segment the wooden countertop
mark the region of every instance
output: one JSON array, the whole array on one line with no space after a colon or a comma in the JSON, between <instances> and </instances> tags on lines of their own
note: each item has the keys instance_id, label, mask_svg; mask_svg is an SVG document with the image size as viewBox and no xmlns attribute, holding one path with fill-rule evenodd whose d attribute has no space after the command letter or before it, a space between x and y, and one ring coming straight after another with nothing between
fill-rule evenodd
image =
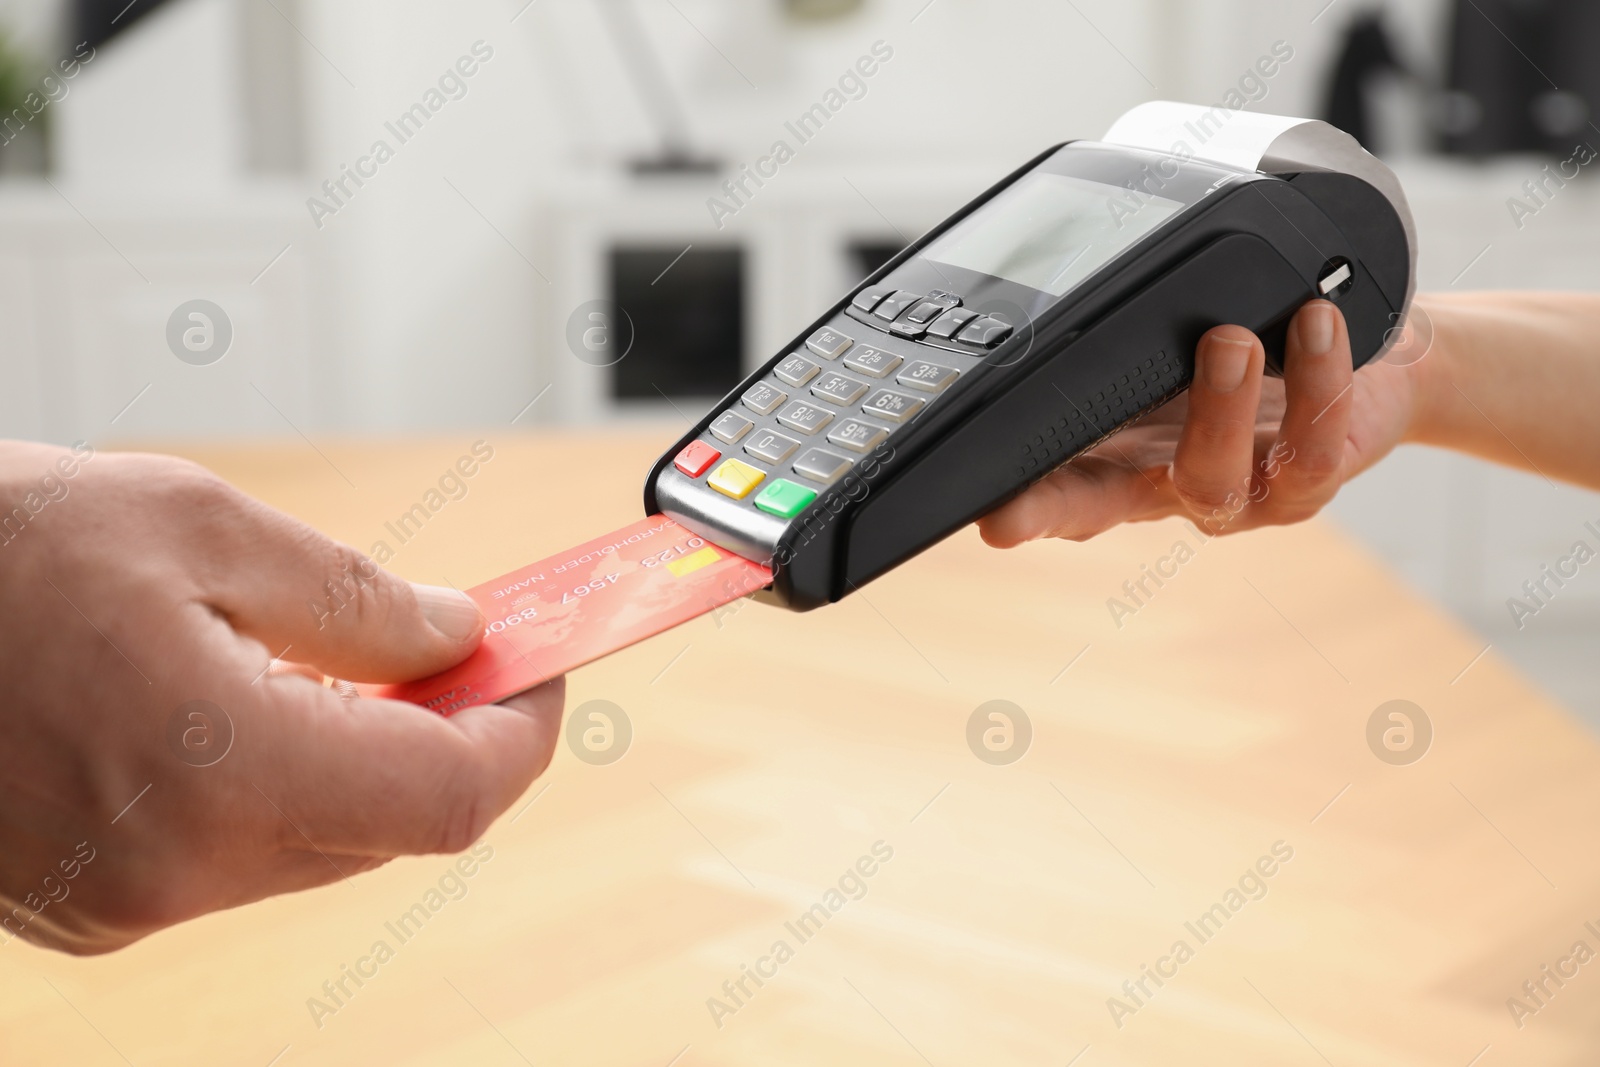
<instances>
[{"instance_id":1,"label":"wooden countertop","mask_svg":"<svg viewBox=\"0 0 1600 1067\"><path fill-rule=\"evenodd\" d=\"M388 928L453 869L447 857L410 858L347 882L202 919L108 957L72 960L13 941L0 952L0 1060L21 1064L673 1064L1388 1065L1590 1064L1600 1059L1600 962L1585 965L1519 1026L1506 1005L1581 940L1599 953L1600 833L1600 749L1582 727L1463 629L1323 523L1202 544L1188 527L1167 523L1125 529L1089 544L1047 543L1001 554L964 532L838 605L801 616L750 603L669 632L572 675L568 709L601 698L623 707L635 732L627 755L605 767L580 762L564 741L548 773L485 837L492 852L403 944ZM490 437L496 457L397 554L391 567L413 580L472 584L639 517L641 477L672 428L588 436ZM185 450L245 489L366 550L475 440L445 441L265 446ZM1368 718L1395 698L1424 708L1436 736L1420 762L1391 766L1368 749ZM1012 765L986 764L967 747L968 718L992 700L1014 701L1032 722L1032 747ZM1119 628L1106 604L1182 540L1194 554ZM381 940L394 952L319 1028L307 1002ZM1169 975L1138 988L1144 964Z\"/></svg>"}]
</instances>

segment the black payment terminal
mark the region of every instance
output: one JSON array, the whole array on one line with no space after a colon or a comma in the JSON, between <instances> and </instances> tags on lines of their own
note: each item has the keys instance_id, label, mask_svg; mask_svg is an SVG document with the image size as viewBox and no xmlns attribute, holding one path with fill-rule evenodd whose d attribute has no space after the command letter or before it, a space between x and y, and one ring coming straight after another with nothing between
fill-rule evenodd
<instances>
[{"instance_id":1,"label":"black payment terminal","mask_svg":"<svg viewBox=\"0 0 1600 1067\"><path fill-rule=\"evenodd\" d=\"M831 308L721 402L656 462L647 479L644 503L724 548L774 568L774 585L757 597L805 611L837 600L1003 503L1035 481L1183 391L1193 378L1195 344L1205 331L1220 324L1241 324L1263 336L1270 366L1280 368L1287 323L1299 306L1320 295L1338 303L1348 323L1356 367L1382 355L1396 337L1414 291L1416 243L1409 206L1395 176L1351 138L1324 123L1157 102L1129 112L1101 142L1075 141L1046 150L927 233Z\"/></svg>"}]
</instances>

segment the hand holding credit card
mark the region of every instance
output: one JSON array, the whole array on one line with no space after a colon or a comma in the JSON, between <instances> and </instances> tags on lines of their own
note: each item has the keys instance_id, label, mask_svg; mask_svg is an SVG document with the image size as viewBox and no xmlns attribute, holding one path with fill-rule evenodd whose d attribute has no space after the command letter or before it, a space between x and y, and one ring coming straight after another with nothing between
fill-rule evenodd
<instances>
[{"instance_id":1,"label":"hand holding credit card","mask_svg":"<svg viewBox=\"0 0 1600 1067\"><path fill-rule=\"evenodd\" d=\"M467 590L489 621L483 643L467 660L437 675L409 683L357 686L362 695L410 701L447 716L466 707L497 702L766 587L772 580L771 570L713 545L667 517L655 515Z\"/></svg>"}]
</instances>

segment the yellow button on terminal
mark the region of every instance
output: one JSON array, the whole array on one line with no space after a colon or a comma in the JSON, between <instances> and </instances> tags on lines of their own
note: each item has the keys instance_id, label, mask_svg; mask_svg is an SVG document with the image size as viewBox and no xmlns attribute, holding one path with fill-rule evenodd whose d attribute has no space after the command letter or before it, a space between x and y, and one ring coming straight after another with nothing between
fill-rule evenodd
<instances>
[{"instance_id":1,"label":"yellow button on terminal","mask_svg":"<svg viewBox=\"0 0 1600 1067\"><path fill-rule=\"evenodd\" d=\"M735 499L744 499L765 477L765 472L738 460L728 459L711 476L708 483L713 489Z\"/></svg>"}]
</instances>

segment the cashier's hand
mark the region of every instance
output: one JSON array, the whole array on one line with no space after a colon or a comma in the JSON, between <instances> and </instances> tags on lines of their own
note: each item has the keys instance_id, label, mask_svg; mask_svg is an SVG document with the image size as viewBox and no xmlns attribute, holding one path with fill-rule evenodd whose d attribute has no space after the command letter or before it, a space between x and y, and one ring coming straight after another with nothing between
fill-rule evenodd
<instances>
[{"instance_id":1,"label":"cashier's hand","mask_svg":"<svg viewBox=\"0 0 1600 1067\"><path fill-rule=\"evenodd\" d=\"M1006 548L1046 536L1083 541L1122 523L1185 515L1212 535L1302 521L1320 512L1343 484L1394 449L1411 425L1417 400L1416 368L1380 361L1352 374L1352 356L1344 318L1334 304L1319 300L1302 307L1289 328L1283 380L1264 377L1265 353L1257 336L1238 326L1217 327L1202 338L1197 351L1195 381L1187 393L1045 478L979 522L980 532L989 545Z\"/></svg>"},{"instance_id":2,"label":"cashier's hand","mask_svg":"<svg viewBox=\"0 0 1600 1067\"><path fill-rule=\"evenodd\" d=\"M0 942L16 936L81 955L117 949L161 928L220 909L353 876L399 855L459 851L473 843L549 763L557 734L564 689L560 680L499 705L469 708L447 720L406 702L341 698L317 672L355 681L400 681L433 674L465 658L481 640L483 621L471 601L452 590L410 585L294 520L247 497L191 463L156 456L103 454L4 441L0 446L0 894ZM275 655L300 667L269 669Z\"/></svg>"}]
</instances>

